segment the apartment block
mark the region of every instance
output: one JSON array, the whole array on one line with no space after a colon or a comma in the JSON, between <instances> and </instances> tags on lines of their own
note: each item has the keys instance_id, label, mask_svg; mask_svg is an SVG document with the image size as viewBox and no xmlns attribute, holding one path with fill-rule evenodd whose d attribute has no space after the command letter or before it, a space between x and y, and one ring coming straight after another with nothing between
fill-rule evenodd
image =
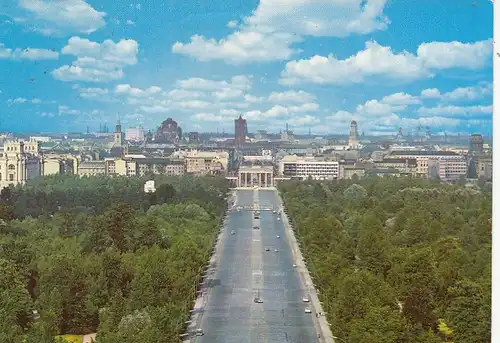
<instances>
[{"instance_id":1,"label":"apartment block","mask_svg":"<svg viewBox=\"0 0 500 343\"><path fill-rule=\"evenodd\" d=\"M295 155L291 155L289 156L284 156L279 163L279 174L285 177L289 177L293 179L306 179L310 178L318 180L328 180L337 179L339 176L339 161L318 160L313 157L299 157Z\"/></svg>"},{"instance_id":2,"label":"apartment block","mask_svg":"<svg viewBox=\"0 0 500 343\"><path fill-rule=\"evenodd\" d=\"M447 182L455 182L461 177L465 177L467 173L468 166L465 158L460 160L450 159L428 159L428 178L438 178L442 181Z\"/></svg>"},{"instance_id":3,"label":"apartment block","mask_svg":"<svg viewBox=\"0 0 500 343\"><path fill-rule=\"evenodd\" d=\"M437 161L456 161L461 164L464 163L466 164L465 157L454 152L450 151L393 151L386 157L390 159L394 158L401 159L412 159L416 160L417 164L416 171L416 176L425 177L429 176L429 160Z\"/></svg>"}]
</instances>

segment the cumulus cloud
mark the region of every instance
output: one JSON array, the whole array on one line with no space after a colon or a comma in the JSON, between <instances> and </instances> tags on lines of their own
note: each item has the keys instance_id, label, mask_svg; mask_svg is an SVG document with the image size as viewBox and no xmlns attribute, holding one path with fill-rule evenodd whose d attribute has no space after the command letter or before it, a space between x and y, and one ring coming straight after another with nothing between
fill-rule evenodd
<instances>
[{"instance_id":1,"label":"cumulus cloud","mask_svg":"<svg viewBox=\"0 0 500 343\"><path fill-rule=\"evenodd\" d=\"M465 107L440 105L436 107L429 108L425 107L415 108L414 105L421 105L423 99L436 97L436 93L441 94L435 89L427 89L422 92L420 97L401 92L392 94L384 97L380 100L374 99L369 100L364 103L357 106L353 112L342 110L338 111L327 117L328 121L347 130L351 120L356 120L362 129L371 134L375 132L389 134L396 132L400 126L406 131L413 130L419 126L429 127L431 128L456 127L462 123L468 123L463 119L457 118L457 116L464 115L489 114L492 110L491 106L473 106Z\"/></svg>"},{"instance_id":2,"label":"cumulus cloud","mask_svg":"<svg viewBox=\"0 0 500 343\"><path fill-rule=\"evenodd\" d=\"M446 116L469 115L480 115L491 114L493 110L493 106L490 105L486 106L481 105L469 106L459 106L449 105L445 106L439 105L436 107L429 108L425 107L418 108L418 113L422 115L429 116Z\"/></svg>"},{"instance_id":3,"label":"cumulus cloud","mask_svg":"<svg viewBox=\"0 0 500 343\"><path fill-rule=\"evenodd\" d=\"M106 13L95 10L91 5L84 0L18 0L19 9L14 6L4 8L11 17L17 17L16 21L31 27L34 30L46 35L56 35L68 33L76 33L89 34L105 26L105 19ZM22 13L18 12L20 8Z\"/></svg>"},{"instance_id":4,"label":"cumulus cloud","mask_svg":"<svg viewBox=\"0 0 500 343\"><path fill-rule=\"evenodd\" d=\"M419 46L416 56L407 51L395 52L389 47L381 45L373 41L366 42L365 49L352 56L342 60L337 58L333 55L325 56L316 55L311 58L291 61L287 63L281 75L280 83L287 85L294 85L304 83L329 84L353 84L365 82L369 77L377 77L402 81L410 81L425 78L433 77L437 71L452 68L481 69L489 64L492 51L492 40L487 40L469 44L454 42L442 42L424 43ZM438 63L440 59L447 59L441 49L446 50L450 57L446 62Z\"/></svg>"},{"instance_id":5,"label":"cumulus cloud","mask_svg":"<svg viewBox=\"0 0 500 343\"><path fill-rule=\"evenodd\" d=\"M219 80L213 80L195 77L183 80L177 81L177 88L200 90L210 91L214 91L228 89L232 89L247 90L251 88L252 84L252 76L239 75L231 78L231 81Z\"/></svg>"},{"instance_id":6,"label":"cumulus cloud","mask_svg":"<svg viewBox=\"0 0 500 343\"><path fill-rule=\"evenodd\" d=\"M120 84L115 87L115 93L134 97L145 97L157 94L158 94L163 91L162 90L161 88L157 86L153 86L149 87L146 89L141 89L130 86L132 85L126 84Z\"/></svg>"},{"instance_id":7,"label":"cumulus cloud","mask_svg":"<svg viewBox=\"0 0 500 343\"><path fill-rule=\"evenodd\" d=\"M231 63L259 62L288 59L300 50L290 48L292 44L302 41L304 36L329 37L344 37L354 34L366 34L380 30L385 30L390 21L382 14L387 0L357 0L353 1L337 0L261 0L258 6L250 16L244 19L238 30L226 37L218 40L214 39L208 39L200 35L193 35L189 43L176 42L172 48L172 52L191 56L201 61L216 60L222 60ZM230 21L227 26L233 29L237 26L236 22Z\"/></svg>"},{"instance_id":8,"label":"cumulus cloud","mask_svg":"<svg viewBox=\"0 0 500 343\"><path fill-rule=\"evenodd\" d=\"M103 82L121 79L124 76L123 67L137 64L138 45L135 40L127 40L123 39L116 43L111 40L106 40L101 43L94 42L87 39L83 39L79 37L73 37L69 39L68 43L62 50L63 54L76 56L78 58L70 65L64 65L52 71L52 75L57 79L63 81L74 81Z\"/></svg>"},{"instance_id":9,"label":"cumulus cloud","mask_svg":"<svg viewBox=\"0 0 500 343\"><path fill-rule=\"evenodd\" d=\"M59 58L59 54L58 52L46 49L32 48L25 48L23 49L17 48L13 50L9 48L6 48L4 44L0 42L0 59L25 60L33 60L31 61L40 60L54 60Z\"/></svg>"},{"instance_id":10,"label":"cumulus cloud","mask_svg":"<svg viewBox=\"0 0 500 343\"><path fill-rule=\"evenodd\" d=\"M441 93L438 89L434 88L430 89L424 89L421 93L421 98L434 99L438 99L449 102L467 101L471 101L480 100L492 95L492 84L490 83L485 85L481 84L476 86L462 87L457 88L449 92Z\"/></svg>"},{"instance_id":11,"label":"cumulus cloud","mask_svg":"<svg viewBox=\"0 0 500 343\"><path fill-rule=\"evenodd\" d=\"M268 101L274 103L286 104L291 103L301 103L312 102L316 100L316 96L312 94L305 92L301 90L297 91L289 90L291 91L279 92L273 92L268 96Z\"/></svg>"}]
</instances>

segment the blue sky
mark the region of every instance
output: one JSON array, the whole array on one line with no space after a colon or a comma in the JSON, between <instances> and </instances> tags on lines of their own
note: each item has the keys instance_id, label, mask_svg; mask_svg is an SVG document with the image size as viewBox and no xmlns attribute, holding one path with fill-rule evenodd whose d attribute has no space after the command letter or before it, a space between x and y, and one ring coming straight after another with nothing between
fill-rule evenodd
<instances>
[{"instance_id":1,"label":"blue sky","mask_svg":"<svg viewBox=\"0 0 500 343\"><path fill-rule=\"evenodd\" d=\"M234 131L233 119L241 114L248 119L249 131L265 129L276 133L288 123L295 132L332 133L347 133L350 120L357 119L359 128L367 134L384 134L396 132L400 128L415 135L420 125L423 133L428 126L433 134L479 132L490 135L492 112L492 43L493 5L490 0L264 0L258 1L184 0L137 2L98 0L13 0L0 6L0 131L48 131L57 132L98 130L100 123L113 123L120 117L124 127L139 126L152 129L169 116L177 120L185 131Z\"/></svg>"}]
</instances>

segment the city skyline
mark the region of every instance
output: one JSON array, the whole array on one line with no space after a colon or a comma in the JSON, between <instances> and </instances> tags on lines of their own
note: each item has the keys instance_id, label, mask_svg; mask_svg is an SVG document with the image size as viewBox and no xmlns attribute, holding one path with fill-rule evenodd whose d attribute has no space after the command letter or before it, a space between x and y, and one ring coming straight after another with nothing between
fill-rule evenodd
<instances>
[{"instance_id":1,"label":"city skyline","mask_svg":"<svg viewBox=\"0 0 500 343\"><path fill-rule=\"evenodd\" d=\"M116 4L110 1L65 0L60 2L25 0L0 10L0 118L0 131L85 131L88 125L96 130L102 122L112 126L119 117L124 127L157 127L168 117L174 118L185 131L213 132L217 131L234 132L234 119L241 115L246 118L251 132L263 129L276 133L288 123L296 133L332 133L347 134L351 119L359 123L359 131L371 135L393 135L400 127L413 133L420 126L429 127L433 134L476 133L491 135L492 94L492 3L487 0L473 2L428 4L424 2L390 1L294 1L265 0L239 3L217 1L198 4L183 1L183 7L172 4Z\"/></svg>"}]
</instances>

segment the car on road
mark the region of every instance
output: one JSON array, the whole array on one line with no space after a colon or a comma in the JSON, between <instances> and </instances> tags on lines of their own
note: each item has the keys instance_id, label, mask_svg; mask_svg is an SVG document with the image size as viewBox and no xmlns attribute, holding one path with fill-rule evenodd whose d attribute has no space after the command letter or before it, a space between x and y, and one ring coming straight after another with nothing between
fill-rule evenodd
<instances>
[{"instance_id":1,"label":"car on road","mask_svg":"<svg viewBox=\"0 0 500 343\"><path fill-rule=\"evenodd\" d=\"M309 298L306 296L302 298L302 301L306 303L310 302L309 301Z\"/></svg>"},{"instance_id":2,"label":"car on road","mask_svg":"<svg viewBox=\"0 0 500 343\"><path fill-rule=\"evenodd\" d=\"M305 313L312 313L312 310L309 308L305 308Z\"/></svg>"},{"instance_id":3,"label":"car on road","mask_svg":"<svg viewBox=\"0 0 500 343\"><path fill-rule=\"evenodd\" d=\"M278 217L277 220L278 221L282 220Z\"/></svg>"},{"instance_id":4,"label":"car on road","mask_svg":"<svg viewBox=\"0 0 500 343\"><path fill-rule=\"evenodd\" d=\"M235 235L235 231L233 229L231 232L231 235Z\"/></svg>"},{"instance_id":5,"label":"car on road","mask_svg":"<svg viewBox=\"0 0 500 343\"><path fill-rule=\"evenodd\" d=\"M277 249L273 250L276 252L279 252L279 250Z\"/></svg>"},{"instance_id":6,"label":"car on road","mask_svg":"<svg viewBox=\"0 0 500 343\"><path fill-rule=\"evenodd\" d=\"M276 214L278 212L275 210L273 210L273 214Z\"/></svg>"},{"instance_id":7,"label":"car on road","mask_svg":"<svg viewBox=\"0 0 500 343\"><path fill-rule=\"evenodd\" d=\"M265 248L265 251L270 251L270 249L269 248Z\"/></svg>"},{"instance_id":8,"label":"car on road","mask_svg":"<svg viewBox=\"0 0 500 343\"><path fill-rule=\"evenodd\" d=\"M254 226L253 229L257 229L255 230L261 229L257 226Z\"/></svg>"},{"instance_id":9,"label":"car on road","mask_svg":"<svg viewBox=\"0 0 500 343\"><path fill-rule=\"evenodd\" d=\"M203 336L204 334L203 330L201 329L197 329L195 333L196 336Z\"/></svg>"},{"instance_id":10,"label":"car on road","mask_svg":"<svg viewBox=\"0 0 500 343\"><path fill-rule=\"evenodd\" d=\"M275 237L279 239L280 237L280 235L278 235Z\"/></svg>"}]
</instances>

